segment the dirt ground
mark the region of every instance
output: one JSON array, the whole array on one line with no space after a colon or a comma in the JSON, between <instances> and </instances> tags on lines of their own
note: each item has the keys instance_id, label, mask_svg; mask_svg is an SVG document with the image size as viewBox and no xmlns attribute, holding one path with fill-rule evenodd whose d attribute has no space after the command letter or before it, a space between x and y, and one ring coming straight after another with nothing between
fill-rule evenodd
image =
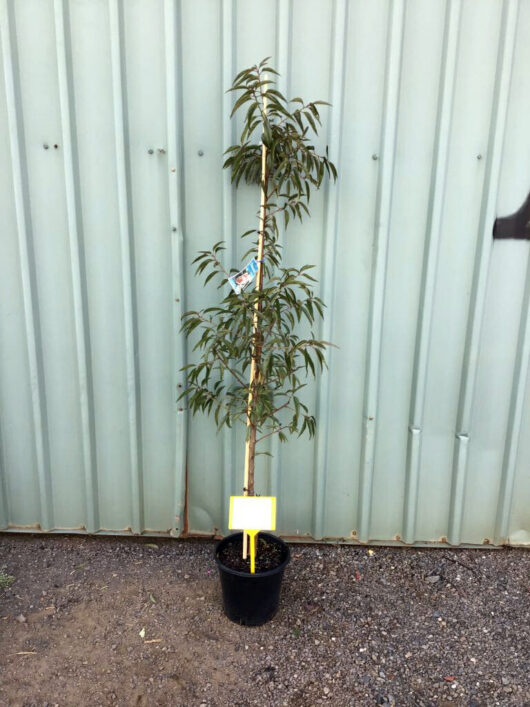
<instances>
[{"instance_id":1,"label":"dirt ground","mask_svg":"<svg viewBox=\"0 0 530 707\"><path fill-rule=\"evenodd\" d=\"M497 705L530 705L530 553L524 551L430 550L291 545L292 559L285 576L280 612L270 623L258 628L239 627L223 616L212 542L108 538L1 535L0 541L0 705L13 706L156 705L214 707L258 705L298 707L325 704L337 706L392 705L463 705L470 707Z\"/></svg>"}]
</instances>

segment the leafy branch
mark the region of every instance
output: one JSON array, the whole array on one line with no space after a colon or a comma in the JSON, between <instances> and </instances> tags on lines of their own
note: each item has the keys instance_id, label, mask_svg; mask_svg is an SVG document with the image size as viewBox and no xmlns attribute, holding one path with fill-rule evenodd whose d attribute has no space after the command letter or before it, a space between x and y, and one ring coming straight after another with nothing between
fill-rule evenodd
<instances>
[{"instance_id":1,"label":"leafy branch","mask_svg":"<svg viewBox=\"0 0 530 707\"><path fill-rule=\"evenodd\" d=\"M322 101L304 102L299 96L288 101L275 86L276 71L265 60L237 75L230 90L238 94L231 115L244 110L243 128L238 143L226 149L224 167L231 170L232 181L237 187L242 181L260 186L262 197L259 226L243 233L241 238L254 237L245 257L256 256L260 242L263 249L256 288L243 290L238 295L228 288L228 280L237 270L227 271L220 260L225 247L222 241L199 253L193 262L205 285L212 281L228 292L217 305L183 314L182 332L194 342L193 349L199 360L186 366L187 385L180 397L186 397L190 411L213 414L218 428L240 422L246 424L252 470L249 492L253 493L253 470L257 444L274 435L284 442L290 434L315 434L316 420L300 396L308 378L316 376L326 365L325 351L331 344L316 337L312 329L323 315L325 305L313 290L317 280L309 273L313 266L287 267L282 266L279 218L286 229L293 218L302 221L310 215L309 204L312 190L320 188L326 176L336 179L337 172L327 153L318 155L311 140L321 126L320 107L328 104Z\"/></svg>"}]
</instances>

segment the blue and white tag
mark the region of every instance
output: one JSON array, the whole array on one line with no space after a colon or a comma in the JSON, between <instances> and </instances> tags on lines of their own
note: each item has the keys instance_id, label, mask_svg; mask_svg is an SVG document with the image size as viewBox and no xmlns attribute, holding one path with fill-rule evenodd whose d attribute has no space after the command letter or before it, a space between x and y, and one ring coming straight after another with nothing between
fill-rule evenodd
<instances>
[{"instance_id":1,"label":"blue and white tag","mask_svg":"<svg viewBox=\"0 0 530 707\"><path fill-rule=\"evenodd\" d=\"M235 293L240 294L254 279L258 271L258 262L254 257L243 270L229 278L229 282Z\"/></svg>"}]
</instances>

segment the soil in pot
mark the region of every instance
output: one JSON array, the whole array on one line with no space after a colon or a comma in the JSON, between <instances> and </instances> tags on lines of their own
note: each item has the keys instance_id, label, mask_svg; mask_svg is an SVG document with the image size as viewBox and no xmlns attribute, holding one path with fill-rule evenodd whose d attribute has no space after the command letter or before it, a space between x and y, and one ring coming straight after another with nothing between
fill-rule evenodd
<instances>
[{"instance_id":1,"label":"soil in pot","mask_svg":"<svg viewBox=\"0 0 530 707\"><path fill-rule=\"evenodd\" d=\"M284 561L285 557L282 546L277 543L274 543L261 536L258 536L257 543L256 564L255 569L256 573L265 572L276 568ZM225 566L236 571L250 573L250 551L245 561L242 556L242 535L238 534L220 549L218 556L219 561Z\"/></svg>"}]
</instances>

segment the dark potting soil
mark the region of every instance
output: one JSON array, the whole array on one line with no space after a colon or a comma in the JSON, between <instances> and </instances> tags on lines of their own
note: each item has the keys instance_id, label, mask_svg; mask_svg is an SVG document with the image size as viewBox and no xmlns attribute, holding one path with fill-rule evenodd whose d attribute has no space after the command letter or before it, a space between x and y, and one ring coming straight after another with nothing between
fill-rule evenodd
<instances>
[{"instance_id":1,"label":"dark potting soil","mask_svg":"<svg viewBox=\"0 0 530 707\"><path fill-rule=\"evenodd\" d=\"M280 565L284 558L281 545L271 542L258 535L255 572L258 573L274 569ZM227 567L237 571L250 573L250 545L246 561L242 556L242 535L227 543L221 550L218 555L220 562Z\"/></svg>"}]
</instances>

